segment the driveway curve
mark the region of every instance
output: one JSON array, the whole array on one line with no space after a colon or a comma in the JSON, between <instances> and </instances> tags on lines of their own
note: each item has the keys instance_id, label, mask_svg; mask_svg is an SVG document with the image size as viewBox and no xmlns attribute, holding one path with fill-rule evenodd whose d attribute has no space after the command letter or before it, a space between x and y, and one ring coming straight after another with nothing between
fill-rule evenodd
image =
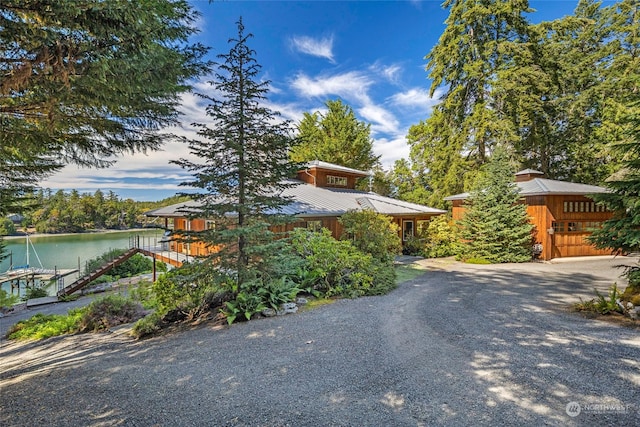
<instances>
[{"instance_id":1,"label":"driveway curve","mask_svg":"<svg viewBox=\"0 0 640 427\"><path fill-rule=\"evenodd\" d=\"M587 319L566 309L580 298L592 298L594 286L604 292L615 281L622 282L614 265L635 260L595 258L587 261L476 266L457 263L425 263L430 270L386 296L346 300L295 315L257 320L228 327L201 326L182 332L142 341L130 340L124 327L104 334L62 337L29 344L3 341L0 347L0 426L350 426L605 425L627 426L640 425L640 330Z\"/></svg>"}]
</instances>

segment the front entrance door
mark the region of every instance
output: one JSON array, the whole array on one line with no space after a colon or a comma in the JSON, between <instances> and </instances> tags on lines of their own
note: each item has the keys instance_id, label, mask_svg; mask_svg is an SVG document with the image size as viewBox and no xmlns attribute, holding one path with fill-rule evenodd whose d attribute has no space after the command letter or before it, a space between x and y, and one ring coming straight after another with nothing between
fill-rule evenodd
<instances>
[{"instance_id":1,"label":"front entrance door","mask_svg":"<svg viewBox=\"0 0 640 427\"><path fill-rule=\"evenodd\" d=\"M414 236L414 221L412 220L403 220L402 227L403 232L402 237L403 235L403 241L407 241L409 239Z\"/></svg>"}]
</instances>

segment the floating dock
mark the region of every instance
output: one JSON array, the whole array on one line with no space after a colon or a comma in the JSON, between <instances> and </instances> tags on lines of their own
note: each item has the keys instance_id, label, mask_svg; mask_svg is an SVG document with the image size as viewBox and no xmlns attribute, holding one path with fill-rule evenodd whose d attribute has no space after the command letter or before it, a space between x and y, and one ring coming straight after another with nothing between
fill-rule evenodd
<instances>
[{"instance_id":1,"label":"floating dock","mask_svg":"<svg viewBox=\"0 0 640 427\"><path fill-rule=\"evenodd\" d=\"M58 289L64 288L64 278L79 271L78 269L56 269L52 270L33 268L20 268L22 269L10 270L0 274L0 285L7 283L9 284L11 293L15 290L19 291L22 283L26 287L35 287L37 282L51 282L55 280L58 282Z\"/></svg>"}]
</instances>

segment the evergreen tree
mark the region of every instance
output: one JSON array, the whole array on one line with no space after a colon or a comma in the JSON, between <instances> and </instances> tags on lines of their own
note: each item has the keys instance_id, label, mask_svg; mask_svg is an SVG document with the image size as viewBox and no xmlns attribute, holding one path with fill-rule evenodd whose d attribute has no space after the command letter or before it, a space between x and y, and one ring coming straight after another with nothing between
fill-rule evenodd
<instances>
[{"instance_id":1,"label":"evergreen tree","mask_svg":"<svg viewBox=\"0 0 640 427\"><path fill-rule=\"evenodd\" d=\"M429 204L431 194L429 192L424 181L425 175L417 174L408 160L404 159L400 159L395 161L392 169L389 174L390 179L393 189L392 195L398 199L408 201L413 203L422 204L433 206L433 204ZM440 203L444 203L441 199Z\"/></svg>"},{"instance_id":2,"label":"evergreen tree","mask_svg":"<svg viewBox=\"0 0 640 427\"><path fill-rule=\"evenodd\" d=\"M614 214L613 218L605 222L602 228L595 230L589 240L601 249L610 248L614 251L633 252L640 250L640 117L640 100L628 106L628 112L623 120L626 125L624 129L625 139L612 148L625 154L624 168L605 182L606 186L610 188L612 192L594 196L596 200L605 204ZM640 80L637 85L640 87Z\"/></svg>"},{"instance_id":3,"label":"evergreen tree","mask_svg":"<svg viewBox=\"0 0 640 427\"><path fill-rule=\"evenodd\" d=\"M608 55L607 43L613 33L606 23L599 3L592 0L581 0L573 15L530 27L530 43L519 46L514 52L513 66L503 70L499 77L499 91L505 99L519 136L515 142L514 147L522 166L543 171L548 178L573 181L595 183L603 179L614 164L606 154L602 138L598 137L596 132L602 121L603 99L611 94L603 92L603 63Z\"/></svg>"},{"instance_id":4,"label":"evergreen tree","mask_svg":"<svg viewBox=\"0 0 640 427\"><path fill-rule=\"evenodd\" d=\"M442 5L450 10L445 29L437 44L427 56L429 76L432 80L431 95L441 86L446 87L442 100L436 109L443 117L438 114L432 124L437 127L432 134L438 138L438 129L443 129L449 145L460 155L467 153L472 161L479 165L484 164L486 155L497 142L511 140L513 129L504 111L502 99L496 97L494 86L498 71L510 63L512 47L526 41L528 24L523 14L531 11L526 0L493 0L489 1L463 0L447 0Z\"/></svg>"},{"instance_id":5,"label":"evergreen tree","mask_svg":"<svg viewBox=\"0 0 640 427\"><path fill-rule=\"evenodd\" d=\"M373 142L370 136L370 125L358 120L350 107L339 100L325 102L328 110L325 114L318 112L306 113L298 126L299 143L291 150L291 159L298 162L318 160L324 161L360 170L367 171L379 163L380 156L373 155Z\"/></svg>"},{"instance_id":6,"label":"evergreen tree","mask_svg":"<svg viewBox=\"0 0 640 427\"><path fill-rule=\"evenodd\" d=\"M46 0L3 0L0 6L0 158L0 216L10 212L9 207L20 205L21 199L43 178L69 163L87 166L109 166L113 155L159 148L169 135L155 132L160 128L177 122L179 95L188 89L188 80L205 72L207 68L201 59L207 49L186 40L197 30L192 25L198 16L185 0L158 0L136 1L100 0L72 1Z\"/></svg>"},{"instance_id":7,"label":"evergreen tree","mask_svg":"<svg viewBox=\"0 0 640 427\"><path fill-rule=\"evenodd\" d=\"M218 247L220 251L210 256L212 261L224 268L237 271L239 285L252 279L250 269L274 254L274 240L268 226L281 219L275 214L290 201L280 194L286 188L294 184L285 180L295 175L298 165L289 161L289 150L292 143L287 122L277 122L278 114L262 106L268 90L268 81L256 81L260 68L255 58L255 52L246 45L251 34L246 35L240 18L237 37L230 40L232 46L229 53L220 55L216 80L211 83L219 97L199 95L211 102L206 111L212 122L208 124L196 124L200 138L188 141L190 150L201 162L182 159L173 162L193 173L194 179L182 184L204 190L194 196L202 204L194 215L215 220L215 226L202 232L188 234L189 238L196 239L211 247Z\"/></svg>"},{"instance_id":8,"label":"evergreen tree","mask_svg":"<svg viewBox=\"0 0 640 427\"><path fill-rule=\"evenodd\" d=\"M462 243L461 256L465 259L483 259L492 263L513 262L522 262L530 260L532 255L532 235L533 225L530 223L525 204L520 203L520 197L518 188L514 181L514 176L508 157L503 149L499 149L494 152L489 161L483 168L469 197L465 202L466 208L463 218L460 222Z\"/></svg>"}]
</instances>

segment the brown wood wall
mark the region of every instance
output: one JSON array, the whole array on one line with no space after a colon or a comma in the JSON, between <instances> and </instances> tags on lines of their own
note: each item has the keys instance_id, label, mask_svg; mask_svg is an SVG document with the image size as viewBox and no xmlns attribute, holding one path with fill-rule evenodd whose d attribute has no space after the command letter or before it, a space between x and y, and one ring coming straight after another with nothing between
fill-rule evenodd
<instances>
[{"instance_id":1,"label":"brown wood wall","mask_svg":"<svg viewBox=\"0 0 640 427\"><path fill-rule=\"evenodd\" d=\"M583 224L590 222L603 222L612 217L612 212L564 212L564 202L590 203L594 201L586 196L576 195L551 195L549 196L536 196L526 197L527 211L534 227L534 240L542 245L543 249L540 258L546 260L563 257L580 256L607 255L612 253L610 249L598 250L585 239L592 233L588 230L568 231L568 222L576 222ZM455 221L462 219L465 210L462 200L454 200L452 204L452 216ZM552 227L553 222L564 222L565 231L550 234L548 230Z\"/></svg>"},{"instance_id":2,"label":"brown wood wall","mask_svg":"<svg viewBox=\"0 0 640 427\"><path fill-rule=\"evenodd\" d=\"M334 238L340 238L344 229L336 217L306 217L303 219L286 225L272 228L274 232L287 232L299 227L308 228L309 222L316 221L320 221L323 228L327 228L331 233ZM194 256L205 255L217 252L220 248L207 248L202 242L197 242L188 244L176 241L170 242L170 250L188 254ZM402 225L403 221L410 220L414 221L414 230L417 234L419 221L427 221L437 215L428 214L404 217L394 217L393 220L399 227L399 234L402 238ZM187 229L187 222L185 218L176 218L174 221L174 231L179 235L179 231ZM190 230L195 231L200 231L204 230L205 224L205 220L192 220L190 226Z\"/></svg>"}]
</instances>

